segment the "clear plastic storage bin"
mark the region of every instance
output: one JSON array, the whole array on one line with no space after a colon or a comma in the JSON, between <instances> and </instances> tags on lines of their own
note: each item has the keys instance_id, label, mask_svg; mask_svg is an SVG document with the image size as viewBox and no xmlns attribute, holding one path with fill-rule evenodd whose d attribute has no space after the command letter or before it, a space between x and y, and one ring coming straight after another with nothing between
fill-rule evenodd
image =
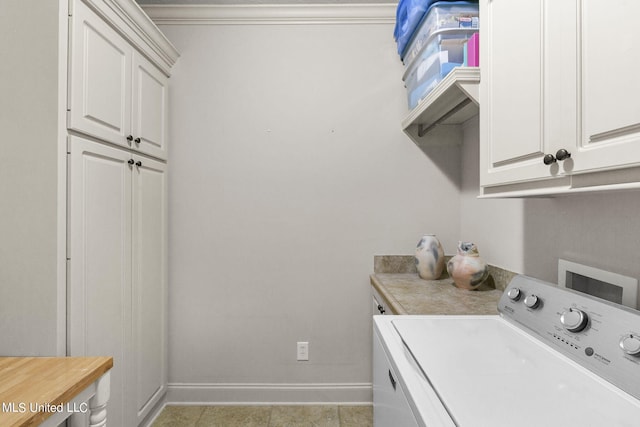
<instances>
[{"instance_id":1,"label":"clear plastic storage bin","mask_svg":"<svg viewBox=\"0 0 640 427\"><path fill-rule=\"evenodd\" d=\"M465 45L468 40L475 32L474 30L442 30L432 36L418 56L407 70L403 79L407 90L409 109L413 109L453 68L464 65Z\"/></svg>"},{"instance_id":2,"label":"clear plastic storage bin","mask_svg":"<svg viewBox=\"0 0 640 427\"><path fill-rule=\"evenodd\" d=\"M419 56L423 48L434 34L442 30L449 29L456 29L479 30L479 14L477 2L461 1L447 2L441 1L432 4L428 9L421 22L416 28L410 41L402 57L406 68L410 67L413 60Z\"/></svg>"}]
</instances>

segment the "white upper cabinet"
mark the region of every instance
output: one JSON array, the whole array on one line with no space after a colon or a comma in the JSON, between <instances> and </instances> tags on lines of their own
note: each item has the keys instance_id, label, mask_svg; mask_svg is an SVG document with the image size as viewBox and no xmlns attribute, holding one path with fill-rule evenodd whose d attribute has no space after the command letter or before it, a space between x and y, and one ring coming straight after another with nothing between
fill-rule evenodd
<instances>
[{"instance_id":1,"label":"white upper cabinet","mask_svg":"<svg viewBox=\"0 0 640 427\"><path fill-rule=\"evenodd\" d=\"M72 19L70 101L69 128L88 135L162 159L167 159L167 126L168 78L82 2L76 2Z\"/></svg>"},{"instance_id":2,"label":"white upper cabinet","mask_svg":"<svg viewBox=\"0 0 640 427\"><path fill-rule=\"evenodd\" d=\"M640 179L630 177L639 173L628 168L640 165L640 108L634 98L640 91L640 82L633 76L640 62L633 52L633 43L640 35L640 28L633 23L633 18L640 10L640 3L620 0L613 3L602 0L584 1L566 0L481 0L480 6L483 19L480 97L483 101L480 116L481 129L480 170L481 193L486 196L521 196L635 187L640 187Z\"/></svg>"},{"instance_id":3,"label":"white upper cabinet","mask_svg":"<svg viewBox=\"0 0 640 427\"><path fill-rule=\"evenodd\" d=\"M578 124L579 143L576 155L574 171L579 172L610 167L622 167L630 165L637 165L640 161L640 104L637 99L640 92L638 42L640 35L640 28L635 21L640 12L640 2L630 0L609 2L603 0L595 1L580 1L581 24L580 65L577 82L580 92L581 103L578 104L581 120Z\"/></svg>"},{"instance_id":4,"label":"white upper cabinet","mask_svg":"<svg viewBox=\"0 0 640 427\"><path fill-rule=\"evenodd\" d=\"M131 128L131 84L132 50L129 44L104 21L100 19L82 3L77 2L72 19L70 81L70 128L113 143L126 146L126 140Z\"/></svg>"},{"instance_id":5,"label":"white upper cabinet","mask_svg":"<svg viewBox=\"0 0 640 427\"><path fill-rule=\"evenodd\" d=\"M139 151L163 159L167 159L168 87L168 78L142 56L135 54L133 60L133 100L132 123L132 133L134 137L134 148Z\"/></svg>"},{"instance_id":6,"label":"white upper cabinet","mask_svg":"<svg viewBox=\"0 0 640 427\"><path fill-rule=\"evenodd\" d=\"M492 55L486 55L482 60L481 96L483 103L481 110L483 137L483 142L490 142L485 165L488 165L488 172L482 181L483 185L513 181L542 173L542 159L549 141L545 141L542 118L543 110L543 95L540 91L543 84L543 70L541 66L543 56L540 1L495 0L489 2L481 14L483 21L482 40L484 47L481 51L490 51ZM521 50L521 46L527 46L527 52L514 62L514 55ZM513 19L513 13L520 9L519 19ZM529 29L525 35L521 28ZM513 34L519 34L516 42Z\"/></svg>"}]
</instances>

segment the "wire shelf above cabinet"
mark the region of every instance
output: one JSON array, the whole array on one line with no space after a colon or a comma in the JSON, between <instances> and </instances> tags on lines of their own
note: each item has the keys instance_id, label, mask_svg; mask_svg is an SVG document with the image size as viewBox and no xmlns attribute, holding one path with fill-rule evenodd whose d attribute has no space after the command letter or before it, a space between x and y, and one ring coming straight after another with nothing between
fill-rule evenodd
<instances>
[{"instance_id":1,"label":"wire shelf above cabinet","mask_svg":"<svg viewBox=\"0 0 640 427\"><path fill-rule=\"evenodd\" d=\"M433 145L460 144L462 140L461 124L479 113L479 93L480 69L476 67L457 67L450 72L409 114L402 122L402 130L418 145Z\"/></svg>"}]
</instances>

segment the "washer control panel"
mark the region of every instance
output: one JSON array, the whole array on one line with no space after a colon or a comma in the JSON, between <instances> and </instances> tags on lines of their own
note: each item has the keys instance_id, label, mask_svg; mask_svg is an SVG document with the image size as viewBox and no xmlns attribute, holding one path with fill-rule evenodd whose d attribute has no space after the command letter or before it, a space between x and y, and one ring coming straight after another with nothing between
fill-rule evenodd
<instances>
[{"instance_id":1,"label":"washer control panel","mask_svg":"<svg viewBox=\"0 0 640 427\"><path fill-rule=\"evenodd\" d=\"M640 399L640 312L629 308L533 278L521 275L513 279L503 294L498 304L498 310L504 318L520 326L525 330L628 393Z\"/></svg>"}]
</instances>

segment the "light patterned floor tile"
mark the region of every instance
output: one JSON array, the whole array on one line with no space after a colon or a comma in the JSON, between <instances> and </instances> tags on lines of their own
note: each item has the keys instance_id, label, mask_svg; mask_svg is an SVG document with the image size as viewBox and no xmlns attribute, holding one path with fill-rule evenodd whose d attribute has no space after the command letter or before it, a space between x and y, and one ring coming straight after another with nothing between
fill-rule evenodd
<instances>
[{"instance_id":1,"label":"light patterned floor tile","mask_svg":"<svg viewBox=\"0 0 640 427\"><path fill-rule=\"evenodd\" d=\"M373 411L372 406L301 405L282 405L280 406L167 406L152 425L152 427L373 427Z\"/></svg>"},{"instance_id":2,"label":"light patterned floor tile","mask_svg":"<svg viewBox=\"0 0 640 427\"><path fill-rule=\"evenodd\" d=\"M271 406L209 406L204 411L195 427L230 427L234 426L249 427L268 427L271 411Z\"/></svg>"},{"instance_id":3,"label":"light patterned floor tile","mask_svg":"<svg viewBox=\"0 0 640 427\"><path fill-rule=\"evenodd\" d=\"M205 410L206 406L166 406L152 425L152 427L196 427L196 424Z\"/></svg>"},{"instance_id":4,"label":"light patterned floor tile","mask_svg":"<svg viewBox=\"0 0 640 427\"><path fill-rule=\"evenodd\" d=\"M305 405L301 406L273 406L272 409L269 427L339 427L340 425L337 406L312 406Z\"/></svg>"},{"instance_id":5,"label":"light patterned floor tile","mask_svg":"<svg viewBox=\"0 0 640 427\"><path fill-rule=\"evenodd\" d=\"M373 427L373 410L372 406L339 406L340 427Z\"/></svg>"}]
</instances>

